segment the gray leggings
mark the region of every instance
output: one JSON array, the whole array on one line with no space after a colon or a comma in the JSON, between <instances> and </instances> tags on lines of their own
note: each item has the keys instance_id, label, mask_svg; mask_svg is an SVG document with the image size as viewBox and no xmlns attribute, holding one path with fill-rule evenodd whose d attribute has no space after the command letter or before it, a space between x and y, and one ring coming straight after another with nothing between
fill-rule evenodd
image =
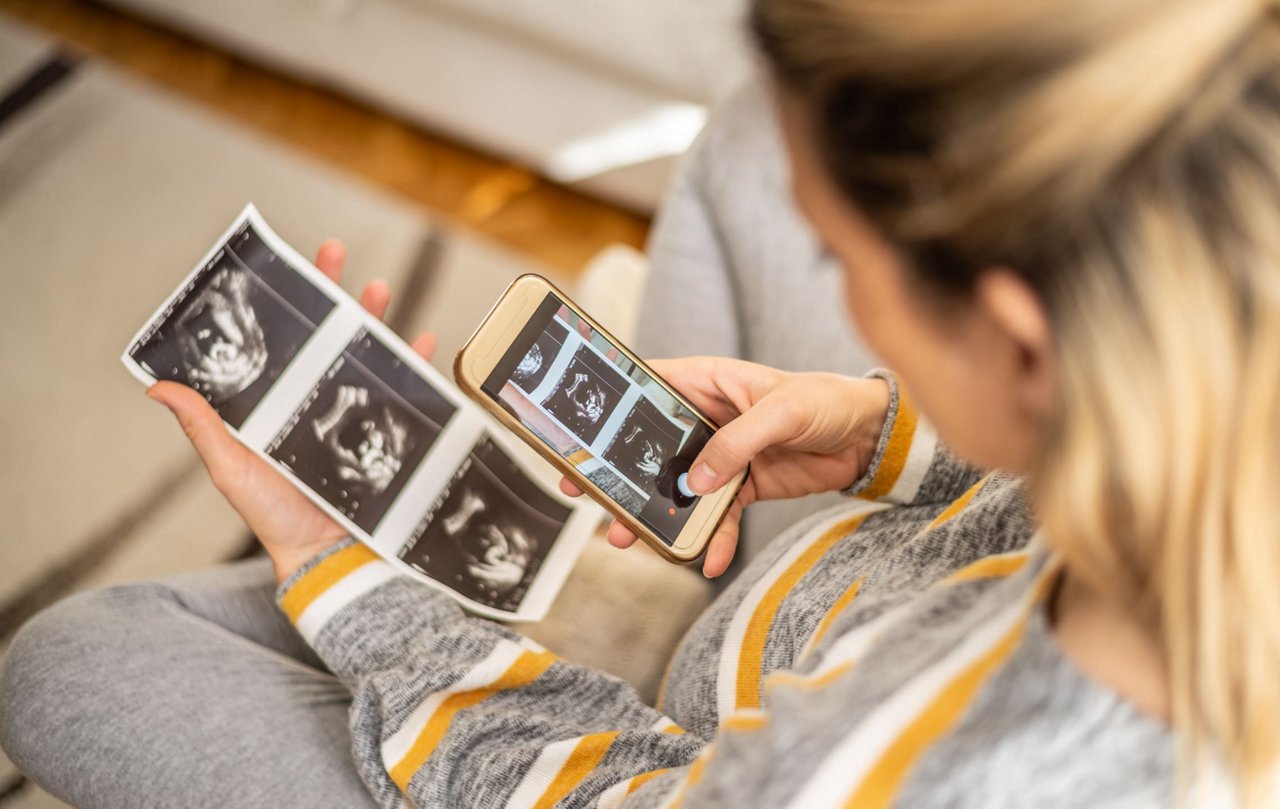
<instances>
[{"instance_id":1,"label":"gray leggings","mask_svg":"<svg viewBox=\"0 0 1280 809\"><path fill-rule=\"evenodd\" d=\"M351 762L348 723L349 692L323 666L276 607L271 567L265 558L158 581L121 586L75 596L34 617L15 637L0 674L0 745L20 769L49 792L78 807L276 806L355 807L374 805Z\"/></svg>"}]
</instances>

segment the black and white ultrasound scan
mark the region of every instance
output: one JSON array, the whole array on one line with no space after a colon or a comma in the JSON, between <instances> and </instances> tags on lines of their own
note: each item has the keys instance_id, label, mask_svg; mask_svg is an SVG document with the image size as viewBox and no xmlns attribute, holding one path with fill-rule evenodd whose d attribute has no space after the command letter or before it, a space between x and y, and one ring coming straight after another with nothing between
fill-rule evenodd
<instances>
[{"instance_id":1,"label":"black and white ultrasound scan","mask_svg":"<svg viewBox=\"0 0 1280 809\"><path fill-rule=\"evenodd\" d=\"M532 393L547 375L552 364L563 347L569 331L561 322L552 320L546 329L540 334L513 371L512 380L519 388L527 393Z\"/></svg>"},{"instance_id":2,"label":"black and white ultrasound scan","mask_svg":"<svg viewBox=\"0 0 1280 809\"><path fill-rule=\"evenodd\" d=\"M130 342L121 361L145 385L168 379L196 389L227 423L238 440L278 470L336 522L402 572L443 590L472 612L496 619L537 620L545 614L586 541L601 525L603 513L595 504L566 497L557 489L558 473L515 439L496 438L503 428L403 341L271 230L250 204ZM548 335L537 352L531 350L522 369L530 391L546 378L569 333L563 328ZM617 404L577 389L588 415Z\"/></svg>"},{"instance_id":3,"label":"black and white ultrasound scan","mask_svg":"<svg viewBox=\"0 0 1280 809\"><path fill-rule=\"evenodd\" d=\"M240 427L304 342L336 304L315 286L297 283L295 272L263 250L261 238L247 222L201 270L147 335L131 347L129 355L154 378L182 382L203 395L230 426Z\"/></svg>"},{"instance_id":4,"label":"black and white ultrasound scan","mask_svg":"<svg viewBox=\"0 0 1280 809\"><path fill-rule=\"evenodd\" d=\"M476 445L433 509L424 519L401 552L402 560L472 599L501 610L516 607L572 513L569 507L541 489L508 454L487 437Z\"/></svg>"},{"instance_id":5,"label":"black and white ultrasound scan","mask_svg":"<svg viewBox=\"0 0 1280 809\"><path fill-rule=\"evenodd\" d=\"M665 468L667 461L677 455L685 436L685 431L663 414L650 399L642 397L637 399L603 453L604 459L642 489L651 490L655 487L655 480Z\"/></svg>"},{"instance_id":6,"label":"black and white ultrasound scan","mask_svg":"<svg viewBox=\"0 0 1280 809\"><path fill-rule=\"evenodd\" d=\"M629 388L628 382L618 368L585 345L581 345L576 351L557 384L542 402L542 406L563 425L587 445L593 443Z\"/></svg>"},{"instance_id":7,"label":"black and white ultrasound scan","mask_svg":"<svg viewBox=\"0 0 1280 809\"><path fill-rule=\"evenodd\" d=\"M364 530L371 533L403 487L409 474L417 467L456 409L375 337L362 330L321 378L292 420L268 448L268 453Z\"/></svg>"}]
</instances>

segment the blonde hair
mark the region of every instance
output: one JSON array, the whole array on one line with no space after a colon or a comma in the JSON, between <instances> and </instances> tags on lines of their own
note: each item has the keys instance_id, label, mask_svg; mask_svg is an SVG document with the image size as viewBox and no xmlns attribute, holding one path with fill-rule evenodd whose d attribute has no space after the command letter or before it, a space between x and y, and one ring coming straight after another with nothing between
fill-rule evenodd
<instances>
[{"instance_id":1,"label":"blonde hair","mask_svg":"<svg viewBox=\"0 0 1280 809\"><path fill-rule=\"evenodd\" d=\"M751 25L780 83L806 103L829 171L839 186L903 253L914 273L940 293L963 296L986 267L1012 266L1038 291L1053 321L1061 363L1061 401L1032 479L1038 516L1072 570L1137 614L1163 644L1180 747L1181 796L1215 767L1224 767L1246 806L1276 805L1280 750L1280 3L1245 0L756 0Z\"/></svg>"}]
</instances>

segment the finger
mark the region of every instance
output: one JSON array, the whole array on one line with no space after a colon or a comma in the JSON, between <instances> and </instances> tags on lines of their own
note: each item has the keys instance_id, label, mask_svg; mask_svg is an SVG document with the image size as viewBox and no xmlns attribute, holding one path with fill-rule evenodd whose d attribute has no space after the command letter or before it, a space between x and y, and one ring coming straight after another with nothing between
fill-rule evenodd
<instances>
[{"instance_id":1,"label":"finger","mask_svg":"<svg viewBox=\"0 0 1280 809\"><path fill-rule=\"evenodd\" d=\"M620 522L615 520L610 526L607 532L607 538L610 544L618 548L623 549L628 548L637 541L637 536Z\"/></svg>"},{"instance_id":2,"label":"finger","mask_svg":"<svg viewBox=\"0 0 1280 809\"><path fill-rule=\"evenodd\" d=\"M704 559L703 572L707 578L716 578L726 571L735 556L743 510L742 501L735 501L726 514L722 522L711 539Z\"/></svg>"},{"instance_id":3,"label":"finger","mask_svg":"<svg viewBox=\"0 0 1280 809\"><path fill-rule=\"evenodd\" d=\"M428 361L432 359L436 350L438 343L436 336L430 333L421 333L411 342L410 346L415 352Z\"/></svg>"},{"instance_id":4,"label":"finger","mask_svg":"<svg viewBox=\"0 0 1280 809\"><path fill-rule=\"evenodd\" d=\"M200 456L216 485L222 488L241 448L227 430L221 418L205 399L189 387L170 381L161 381L148 389L147 395L168 408L176 417L180 425Z\"/></svg>"},{"instance_id":5,"label":"finger","mask_svg":"<svg viewBox=\"0 0 1280 809\"><path fill-rule=\"evenodd\" d=\"M361 305L374 316L380 319L384 316L390 302L390 290L386 282L379 279L371 282L366 286L360 298Z\"/></svg>"},{"instance_id":6,"label":"finger","mask_svg":"<svg viewBox=\"0 0 1280 809\"><path fill-rule=\"evenodd\" d=\"M688 485L696 494L703 495L715 491L745 469L752 459L763 450L782 443L796 435L799 429L798 421L799 417L793 403L788 403L781 397L767 397L720 428L708 441L696 459L689 473Z\"/></svg>"},{"instance_id":7,"label":"finger","mask_svg":"<svg viewBox=\"0 0 1280 809\"><path fill-rule=\"evenodd\" d=\"M572 497L578 497L584 494L583 490L567 477L562 477L559 482L560 491L567 496Z\"/></svg>"},{"instance_id":8,"label":"finger","mask_svg":"<svg viewBox=\"0 0 1280 809\"><path fill-rule=\"evenodd\" d=\"M717 423L727 423L749 407L750 403L776 384L780 372L762 365L724 357L689 357L674 359L663 359L648 361L649 366L661 377L688 399L707 416Z\"/></svg>"},{"instance_id":9,"label":"finger","mask_svg":"<svg viewBox=\"0 0 1280 809\"><path fill-rule=\"evenodd\" d=\"M338 239L328 239L323 242L318 250L315 264L324 274L336 282L340 282L346 259L345 245Z\"/></svg>"}]
</instances>

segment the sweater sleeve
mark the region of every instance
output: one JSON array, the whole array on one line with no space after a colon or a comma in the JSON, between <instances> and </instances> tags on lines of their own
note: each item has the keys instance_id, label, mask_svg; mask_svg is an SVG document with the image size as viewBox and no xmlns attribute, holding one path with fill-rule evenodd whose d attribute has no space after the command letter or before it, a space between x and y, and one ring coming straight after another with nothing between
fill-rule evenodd
<instances>
[{"instance_id":1,"label":"sweater sleeve","mask_svg":"<svg viewBox=\"0 0 1280 809\"><path fill-rule=\"evenodd\" d=\"M904 505L921 505L933 503L951 503L980 481L985 472L958 458L941 442L931 426L921 417L909 395L890 371L876 370L867 375L885 380L890 386L890 404L888 414L876 451L866 473L846 490L845 494L862 499Z\"/></svg>"},{"instance_id":2,"label":"sweater sleeve","mask_svg":"<svg viewBox=\"0 0 1280 809\"><path fill-rule=\"evenodd\" d=\"M609 675L565 662L527 638L491 621L469 617L445 595L402 574L364 546L348 539L308 563L279 588L279 605L333 673L352 690L351 724L354 755L363 778L381 806L400 806L405 795L415 806L616 806L651 779L646 795L661 794L664 783L678 784L678 773L696 760L706 743L643 703L628 685Z\"/></svg>"}]
</instances>

